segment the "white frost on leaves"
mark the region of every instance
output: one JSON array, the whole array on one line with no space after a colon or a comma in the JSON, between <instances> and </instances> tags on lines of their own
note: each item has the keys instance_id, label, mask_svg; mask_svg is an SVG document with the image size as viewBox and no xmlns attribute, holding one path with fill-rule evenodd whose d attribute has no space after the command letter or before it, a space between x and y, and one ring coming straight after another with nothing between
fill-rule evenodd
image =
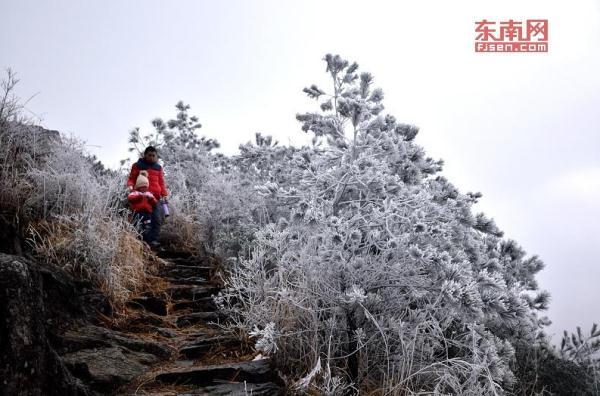
<instances>
[{"instance_id":1,"label":"white frost on leaves","mask_svg":"<svg viewBox=\"0 0 600 396\"><path fill-rule=\"evenodd\" d=\"M352 285L349 291L348 290L345 294L346 300L345 298L346 303L350 304L361 303L361 304L366 300L367 296L362 288L357 285Z\"/></svg>"},{"instance_id":2,"label":"white frost on leaves","mask_svg":"<svg viewBox=\"0 0 600 396\"><path fill-rule=\"evenodd\" d=\"M256 325L249 333L252 337L259 337L255 344L256 349L263 352L268 355L277 351L276 337L277 333L275 329L275 322L268 322L263 329L259 329Z\"/></svg>"}]
</instances>

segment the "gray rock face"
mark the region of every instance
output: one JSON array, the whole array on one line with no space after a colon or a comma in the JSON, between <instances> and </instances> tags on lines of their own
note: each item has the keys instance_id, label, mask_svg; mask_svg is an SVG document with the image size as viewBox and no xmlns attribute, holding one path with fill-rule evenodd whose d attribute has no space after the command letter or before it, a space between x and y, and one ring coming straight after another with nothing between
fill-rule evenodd
<instances>
[{"instance_id":1,"label":"gray rock face","mask_svg":"<svg viewBox=\"0 0 600 396\"><path fill-rule=\"evenodd\" d=\"M85 395L89 394L85 387L69 372L49 342L46 332L47 311L44 300L44 284L42 275L35 264L21 257L8 255L0 253L0 378L2 382L0 386L1 394L10 395Z\"/></svg>"},{"instance_id":2,"label":"gray rock face","mask_svg":"<svg viewBox=\"0 0 600 396\"><path fill-rule=\"evenodd\" d=\"M168 347L151 339L137 338L125 333L92 324L92 312L97 307L94 294L59 269L48 268L24 258L0 253L0 395L89 395L99 393L108 393L143 373L152 365L163 359L169 359L173 351Z\"/></svg>"}]
</instances>

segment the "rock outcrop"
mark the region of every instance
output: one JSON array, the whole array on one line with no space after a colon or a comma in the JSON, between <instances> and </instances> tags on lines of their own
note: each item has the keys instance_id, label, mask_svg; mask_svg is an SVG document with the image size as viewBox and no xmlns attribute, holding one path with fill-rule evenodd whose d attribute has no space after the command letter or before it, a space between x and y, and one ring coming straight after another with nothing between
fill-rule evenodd
<instances>
[{"instance_id":1,"label":"rock outcrop","mask_svg":"<svg viewBox=\"0 0 600 396\"><path fill-rule=\"evenodd\" d=\"M61 318L55 314L57 306L51 306L47 299L57 288L61 288L61 294L75 296L73 284L67 275L59 272L54 273L23 258L0 253L0 393L4 395L46 395L51 394L74 395L85 395L90 394L85 386L72 375L52 346L46 329ZM59 308L78 311L79 307L68 305ZM52 305L64 303L62 299L52 301Z\"/></svg>"}]
</instances>

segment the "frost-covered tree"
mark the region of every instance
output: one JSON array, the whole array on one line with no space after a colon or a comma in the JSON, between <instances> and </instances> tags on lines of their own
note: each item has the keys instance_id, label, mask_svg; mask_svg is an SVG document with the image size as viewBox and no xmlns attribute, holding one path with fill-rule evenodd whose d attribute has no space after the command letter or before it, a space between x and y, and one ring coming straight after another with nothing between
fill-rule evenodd
<instances>
[{"instance_id":1,"label":"frost-covered tree","mask_svg":"<svg viewBox=\"0 0 600 396\"><path fill-rule=\"evenodd\" d=\"M590 331L589 335L584 335L580 327L577 327L575 333L569 333L565 330L562 338L560 351L562 357L580 364L587 365L594 367L597 372L600 367L600 329L596 323L594 323Z\"/></svg>"},{"instance_id":2,"label":"frost-covered tree","mask_svg":"<svg viewBox=\"0 0 600 396\"><path fill-rule=\"evenodd\" d=\"M160 150L161 159L168 161L197 160L212 150L220 146L217 140L198 136L197 132L202 126L197 116L188 114L191 106L180 100L175 106L177 113L175 118L165 121L159 117L152 120L153 131L145 134L137 126L129 132L129 152L132 152L139 156L147 146L151 145Z\"/></svg>"},{"instance_id":3,"label":"frost-covered tree","mask_svg":"<svg viewBox=\"0 0 600 396\"><path fill-rule=\"evenodd\" d=\"M259 336L257 346L274 354L291 379L299 379L298 387L316 386L330 395L354 388L364 390L382 389L395 394L422 391L458 394L498 394L515 382L510 366L514 355L513 340L533 340L546 320L535 313L547 306L548 294L538 293L534 275L544 266L538 256L527 257L515 241L502 239L502 233L485 214L472 214L472 206L482 194L459 192L445 177L438 175L443 163L427 157L423 149L413 142L419 130L383 113L383 91L373 87L373 77L335 54L324 57L332 83L330 92L313 85L303 91L320 103L320 111L297 115L304 131L313 135L313 147L289 151L284 174L257 163L256 170L263 178L255 191L275 201L284 217L259 229L251 258L242 261L230 279L231 290L219 300L238 315L238 325L260 336L260 329L268 329L268 339ZM268 155L278 155L271 148Z\"/></svg>"}]
</instances>

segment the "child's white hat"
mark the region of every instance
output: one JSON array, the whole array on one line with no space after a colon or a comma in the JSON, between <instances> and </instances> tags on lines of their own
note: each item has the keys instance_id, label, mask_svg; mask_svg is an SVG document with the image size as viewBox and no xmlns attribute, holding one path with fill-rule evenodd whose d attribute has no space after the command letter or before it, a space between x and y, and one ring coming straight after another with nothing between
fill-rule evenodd
<instances>
[{"instance_id":1,"label":"child's white hat","mask_svg":"<svg viewBox=\"0 0 600 396\"><path fill-rule=\"evenodd\" d=\"M144 170L141 170L136 180L135 186L135 190L141 187L149 187L148 173Z\"/></svg>"}]
</instances>

